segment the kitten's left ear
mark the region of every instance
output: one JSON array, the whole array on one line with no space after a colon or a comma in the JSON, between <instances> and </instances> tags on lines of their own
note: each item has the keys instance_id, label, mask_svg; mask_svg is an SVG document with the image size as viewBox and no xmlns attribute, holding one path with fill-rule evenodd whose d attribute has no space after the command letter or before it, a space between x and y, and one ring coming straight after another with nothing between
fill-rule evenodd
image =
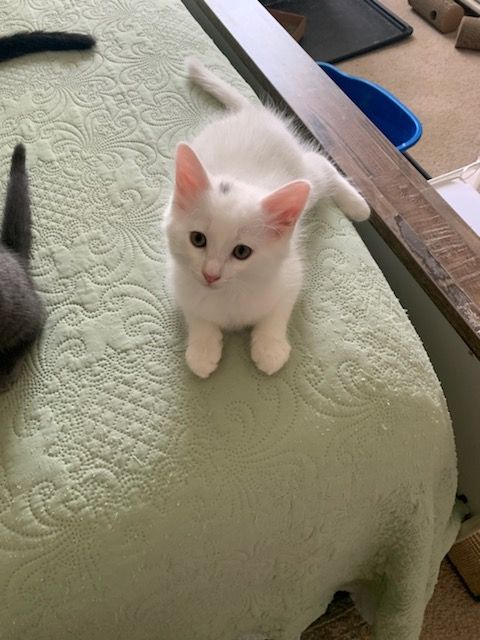
<instances>
[{"instance_id":1,"label":"kitten's left ear","mask_svg":"<svg viewBox=\"0 0 480 640\"><path fill-rule=\"evenodd\" d=\"M180 143L177 148L175 161L176 165L174 202L180 209L187 210L194 204L195 200L203 194L210 187L210 182L207 173L198 157L190 146L184 143Z\"/></svg>"},{"instance_id":2,"label":"kitten's left ear","mask_svg":"<svg viewBox=\"0 0 480 640\"><path fill-rule=\"evenodd\" d=\"M302 180L297 180L287 184L274 192L262 200L261 206L267 216L269 224L274 228L277 233L282 234L293 228L305 206L311 189L311 185L308 181Z\"/></svg>"}]
</instances>

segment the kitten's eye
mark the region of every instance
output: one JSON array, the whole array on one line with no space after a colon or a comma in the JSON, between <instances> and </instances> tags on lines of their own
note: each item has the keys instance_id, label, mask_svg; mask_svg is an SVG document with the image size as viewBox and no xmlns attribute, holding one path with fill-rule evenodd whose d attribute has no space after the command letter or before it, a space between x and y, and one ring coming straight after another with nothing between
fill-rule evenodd
<instances>
[{"instance_id":1,"label":"kitten's eye","mask_svg":"<svg viewBox=\"0 0 480 640\"><path fill-rule=\"evenodd\" d=\"M190 240L193 246L197 248L202 248L206 246L207 242L206 236L202 233L200 232L194 231L190 233Z\"/></svg>"},{"instance_id":2,"label":"kitten's eye","mask_svg":"<svg viewBox=\"0 0 480 640\"><path fill-rule=\"evenodd\" d=\"M240 244L240 245L235 246L234 251L233 249L232 255L239 260L244 260L248 258L252 253L252 249L249 247L245 245Z\"/></svg>"}]
</instances>

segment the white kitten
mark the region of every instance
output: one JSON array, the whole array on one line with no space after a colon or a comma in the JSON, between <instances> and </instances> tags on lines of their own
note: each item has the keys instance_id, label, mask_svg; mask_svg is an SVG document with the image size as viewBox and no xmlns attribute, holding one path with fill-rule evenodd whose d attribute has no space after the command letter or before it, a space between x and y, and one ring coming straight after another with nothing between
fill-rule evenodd
<instances>
[{"instance_id":1,"label":"white kitten","mask_svg":"<svg viewBox=\"0 0 480 640\"><path fill-rule=\"evenodd\" d=\"M340 208L353 220L364 220L370 215L367 203L324 157L297 137L284 119L265 107L254 105L196 61L190 59L187 64L190 78L231 109L225 116L206 126L190 145L181 143L176 150L175 188L165 215L165 225L170 251L169 273L175 297L185 316L188 327L187 363L194 374L206 378L216 369L222 354L222 331L252 326L251 355L258 368L268 374L278 371L288 359L291 350L287 337L288 321L302 285L302 265L296 224L302 212L322 198L332 196Z\"/></svg>"}]
</instances>

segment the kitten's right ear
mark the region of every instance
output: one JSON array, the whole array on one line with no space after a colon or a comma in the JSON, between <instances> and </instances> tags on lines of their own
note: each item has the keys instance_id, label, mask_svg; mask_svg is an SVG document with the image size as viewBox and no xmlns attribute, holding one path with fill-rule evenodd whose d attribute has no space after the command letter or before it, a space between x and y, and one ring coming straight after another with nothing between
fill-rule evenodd
<instances>
[{"instance_id":1,"label":"kitten's right ear","mask_svg":"<svg viewBox=\"0 0 480 640\"><path fill-rule=\"evenodd\" d=\"M184 211L188 211L194 203L210 186L210 182L207 173L199 159L191 147L184 143L180 143L177 148L175 161L176 167L175 181L174 200L175 205L180 209Z\"/></svg>"}]
</instances>

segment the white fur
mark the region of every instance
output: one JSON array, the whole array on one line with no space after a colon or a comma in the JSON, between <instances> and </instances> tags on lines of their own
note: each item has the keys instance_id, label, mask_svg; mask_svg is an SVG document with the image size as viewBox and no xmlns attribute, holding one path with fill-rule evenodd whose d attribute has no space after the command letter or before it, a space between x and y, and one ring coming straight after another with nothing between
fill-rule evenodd
<instances>
[{"instance_id":1,"label":"white fur","mask_svg":"<svg viewBox=\"0 0 480 640\"><path fill-rule=\"evenodd\" d=\"M267 108L253 105L199 63L190 59L188 65L190 77L232 109L225 116L207 125L190 145L208 175L209 188L198 196L187 213L179 209L174 193L166 210L165 225L170 251L169 272L174 295L185 316L189 331L186 359L192 371L202 377L208 377L217 367L222 351L222 331L252 327L251 355L258 368L270 375L279 370L289 358L290 350L287 335L288 321L302 285L302 267L297 224L281 233L273 233L261 203L274 191L295 180L309 181L311 188L306 210L322 198L331 196L350 218L359 221L368 218L369 208L365 201L323 156L298 139L285 120ZM230 254L236 244L243 244L253 249L252 256L240 262ZM207 246L200 249L192 245L189 234L193 231L204 233L207 238ZM217 273L221 279L208 286L201 271Z\"/></svg>"}]
</instances>

